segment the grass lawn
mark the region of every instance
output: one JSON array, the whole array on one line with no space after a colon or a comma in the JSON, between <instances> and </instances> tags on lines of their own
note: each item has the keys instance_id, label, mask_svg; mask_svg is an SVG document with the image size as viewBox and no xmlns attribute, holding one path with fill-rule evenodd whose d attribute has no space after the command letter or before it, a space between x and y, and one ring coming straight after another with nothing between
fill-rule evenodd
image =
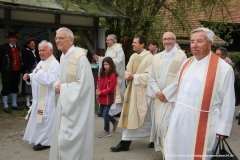
<instances>
[{"instance_id":1,"label":"grass lawn","mask_svg":"<svg viewBox=\"0 0 240 160\"><path fill-rule=\"evenodd\" d=\"M8 114L3 111L3 104L0 104L0 117L3 118L19 117L24 117L26 116L28 111L25 107L25 102L20 102L18 103L19 107L24 108L24 110L12 110L12 114ZM11 106L11 104L8 105Z\"/></svg>"}]
</instances>

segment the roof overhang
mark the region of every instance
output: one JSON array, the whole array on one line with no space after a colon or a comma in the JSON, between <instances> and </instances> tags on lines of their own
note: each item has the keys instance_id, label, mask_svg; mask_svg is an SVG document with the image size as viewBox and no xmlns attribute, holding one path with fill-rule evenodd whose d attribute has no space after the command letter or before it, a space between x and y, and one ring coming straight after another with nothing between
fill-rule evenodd
<instances>
[{"instance_id":1,"label":"roof overhang","mask_svg":"<svg viewBox=\"0 0 240 160\"><path fill-rule=\"evenodd\" d=\"M78 15L86 17L104 17L124 19L129 18L129 16L125 15L123 12L111 5L111 3L107 1L97 1L93 0L92 3L80 4L74 3L71 1L67 1L66 7L62 4L67 0L63 0L63 3L60 3L56 0L50 0L52 1L46 0L37 1L31 0L18 0L14 1L10 0L0 0L0 8L5 8L5 9L30 11L43 12L55 14L63 14L74 15Z\"/></svg>"}]
</instances>

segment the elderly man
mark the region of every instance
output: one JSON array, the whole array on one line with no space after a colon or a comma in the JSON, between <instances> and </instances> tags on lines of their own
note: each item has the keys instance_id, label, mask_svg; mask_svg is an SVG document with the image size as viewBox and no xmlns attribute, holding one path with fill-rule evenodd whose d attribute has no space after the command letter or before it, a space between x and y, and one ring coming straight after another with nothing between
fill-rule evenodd
<instances>
[{"instance_id":1,"label":"elderly man","mask_svg":"<svg viewBox=\"0 0 240 160\"><path fill-rule=\"evenodd\" d=\"M155 55L160 52L159 44L157 40L155 39L153 40L151 40L150 39L148 48L149 50L152 54L153 55Z\"/></svg>"},{"instance_id":2,"label":"elderly man","mask_svg":"<svg viewBox=\"0 0 240 160\"><path fill-rule=\"evenodd\" d=\"M29 141L29 144L33 143L35 144L33 148L36 152L37 151L43 150L50 147L51 143L53 129L55 110L55 104L53 100L54 98L54 91L53 84L57 78L59 66L59 62L55 58L52 53L53 53L53 47L51 43L46 41L42 41L39 45L38 50L39 48L39 53L41 60L31 74L27 74L29 73L24 74L23 78L26 82L26 85L30 83L28 81L29 79L32 86L33 103L28 113L32 112L29 120L27 126L23 139L24 140Z\"/></svg>"},{"instance_id":3,"label":"elderly man","mask_svg":"<svg viewBox=\"0 0 240 160\"><path fill-rule=\"evenodd\" d=\"M112 152L128 151L132 140L136 140L150 136L151 124L151 119L150 112L148 108L146 93L147 79L148 71L153 58L152 54L144 49L147 43L147 39L144 35L134 36L133 44L132 42L133 49L136 53L132 54L127 65L126 74L125 78L127 81L128 85L125 93L123 106L121 115L118 126L125 128L122 135L122 139L119 144L115 147L111 147Z\"/></svg>"},{"instance_id":4,"label":"elderly man","mask_svg":"<svg viewBox=\"0 0 240 160\"><path fill-rule=\"evenodd\" d=\"M221 58L225 60L226 62L231 63L232 63L232 60L228 57L227 56L227 49L223 47L219 47L217 48L215 53Z\"/></svg>"},{"instance_id":5,"label":"elderly man","mask_svg":"<svg viewBox=\"0 0 240 160\"><path fill-rule=\"evenodd\" d=\"M57 100L53 135L52 142L49 159L54 160L88 160L93 159L93 147L94 125L94 101L95 97L94 86L94 81L92 73L90 64L86 56L87 50L77 47L73 46L74 38L73 32L69 29L64 27L57 30L55 39L57 47L62 53L60 61L60 68L58 77L54 84Z\"/></svg>"},{"instance_id":6,"label":"elderly man","mask_svg":"<svg viewBox=\"0 0 240 160\"><path fill-rule=\"evenodd\" d=\"M150 141L155 142L155 150L157 151L161 150L163 154L164 141L167 128L171 115L174 105L174 101L175 99L177 86L175 85L177 81L177 74L181 67L183 63L187 58L185 54L182 50L177 48L176 43L176 36L171 32L167 32L163 34L162 40L165 50L154 56L154 59L148 74L147 96L150 98L150 102L152 122L151 136Z\"/></svg>"},{"instance_id":7,"label":"elderly man","mask_svg":"<svg viewBox=\"0 0 240 160\"><path fill-rule=\"evenodd\" d=\"M196 158L209 160L216 146L217 138L224 139L230 135L235 107L234 82L234 76L232 67L213 53L211 51L211 47L215 36L213 32L207 28L199 28L191 31L190 44L191 51L194 56L185 61L179 73L178 82L178 91L176 99L176 104L171 117L165 143L165 160L175 160L182 159L186 160Z\"/></svg>"},{"instance_id":8,"label":"elderly man","mask_svg":"<svg viewBox=\"0 0 240 160\"><path fill-rule=\"evenodd\" d=\"M23 108L18 107L17 102L17 94L19 90L18 88L20 80L21 60L21 56L20 49L17 45L17 41L19 36L18 34L12 31L10 31L6 37L8 38L8 43L4 44L0 47L0 66L2 82L2 88L1 93L3 101L4 107L4 112L7 113L12 113L12 110L23 110ZM9 93L11 93L12 100L11 109L8 105L8 97Z\"/></svg>"},{"instance_id":9,"label":"elderly man","mask_svg":"<svg viewBox=\"0 0 240 160\"><path fill-rule=\"evenodd\" d=\"M112 34L109 34L106 39L106 43L108 47L106 53L105 52L105 57L101 57L95 54L93 57L93 58L99 62L99 68L101 68L102 60L106 57L111 57L113 60L117 70L118 74L118 84L116 90L116 102L113 106L112 104L109 114L112 116L119 114L121 111L123 102L124 94L126 89L124 77L125 77L125 55L123 51L122 46L121 44L117 43L117 39L116 35Z\"/></svg>"}]
</instances>

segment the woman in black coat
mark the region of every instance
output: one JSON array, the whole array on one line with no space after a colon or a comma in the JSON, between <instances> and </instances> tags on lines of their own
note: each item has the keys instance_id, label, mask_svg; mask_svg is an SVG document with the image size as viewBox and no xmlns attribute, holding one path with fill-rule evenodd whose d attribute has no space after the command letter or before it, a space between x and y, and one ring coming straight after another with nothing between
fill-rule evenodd
<instances>
[{"instance_id":1,"label":"woman in black coat","mask_svg":"<svg viewBox=\"0 0 240 160\"><path fill-rule=\"evenodd\" d=\"M37 49L35 49L36 47L36 39L32 37L31 37L26 40L26 49L23 50L22 54L24 70L24 74L27 73L31 73L33 71L37 64L40 60L40 58L39 53ZM22 84L22 94L25 95L26 95L26 107L28 110L31 104L30 102L32 93L31 87L32 86L25 83L27 82L23 81Z\"/></svg>"}]
</instances>

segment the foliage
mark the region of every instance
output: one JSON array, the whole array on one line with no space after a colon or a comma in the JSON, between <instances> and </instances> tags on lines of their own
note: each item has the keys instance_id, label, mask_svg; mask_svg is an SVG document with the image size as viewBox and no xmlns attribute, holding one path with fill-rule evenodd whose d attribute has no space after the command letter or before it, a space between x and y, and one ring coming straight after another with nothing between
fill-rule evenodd
<instances>
[{"instance_id":1,"label":"foliage","mask_svg":"<svg viewBox=\"0 0 240 160\"><path fill-rule=\"evenodd\" d=\"M82 48L87 48L83 40L77 31L76 33L75 31L74 36L75 36L74 39L74 45ZM88 51L87 57L90 63L92 62L92 56ZM92 35L90 31L88 35L92 36ZM89 39L91 39L90 37Z\"/></svg>"},{"instance_id":2,"label":"foliage","mask_svg":"<svg viewBox=\"0 0 240 160\"><path fill-rule=\"evenodd\" d=\"M240 53L239 52L237 53L232 53L228 54L228 56L232 61L235 65L235 66L237 69L238 71L240 68Z\"/></svg>"},{"instance_id":3,"label":"foliage","mask_svg":"<svg viewBox=\"0 0 240 160\"><path fill-rule=\"evenodd\" d=\"M194 0L196 1L188 0L137 0L133 1L123 0L110 0L111 3L117 8L125 12L131 18L123 20L110 18L104 18L100 19L101 23L106 29L106 34L115 33L120 41L120 37L121 37L126 35L132 38L134 35L141 34L145 35L149 37L149 39L161 39L163 33L167 31L171 31L175 33L183 32L184 30L188 35L190 30L197 26L195 26L188 22L194 21L198 21L196 17L199 13L203 13L203 20L209 21L219 19L219 23L216 25L212 25L211 28L214 28L214 31L221 31L221 33L217 32L217 36L218 35L227 30L226 38L229 38L229 36L232 31L230 27L226 25L226 16L230 14L226 5L231 0ZM214 9L219 8L218 17L214 13ZM127 54L131 53L129 49L126 53Z\"/></svg>"}]
</instances>

